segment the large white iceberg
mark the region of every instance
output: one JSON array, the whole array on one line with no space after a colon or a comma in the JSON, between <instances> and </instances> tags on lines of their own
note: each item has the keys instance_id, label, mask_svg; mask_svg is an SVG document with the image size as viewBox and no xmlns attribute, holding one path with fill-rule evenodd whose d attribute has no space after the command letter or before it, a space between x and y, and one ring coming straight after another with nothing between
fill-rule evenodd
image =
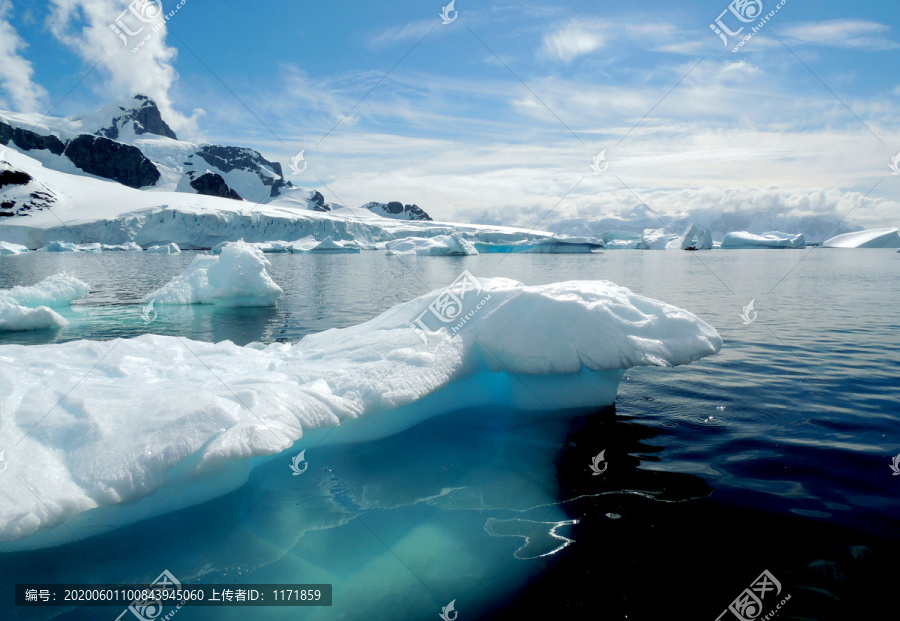
<instances>
[{"instance_id":1,"label":"large white iceberg","mask_svg":"<svg viewBox=\"0 0 900 621\"><path fill-rule=\"evenodd\" d=\"M833 237L823 243L823 247L840 248L900 248L900 230L893 228L885 228L881 229L872 229L844 234Z\"/></svg>"},{"instance_id":2,"label":"large white iceberg","mask_svg":"<svg viewBox=\"0 0 900 621\"><path fill-rule=\"evenodd\" d=\"M796 249L805 248L806 243L803 234L793 234L774 231L756 235L745 231L728 233L722 242L721 249L754 249L781 248Z\"/></svg>"},{"instance_id":3,"label":"large white iceberg","mask_svg":"<svg viewBox=\"0 0 900 621\"><path fill-rule=\"evenodd\" d=\"M693 250L707 250L713 248L713 244L712 235L709 229L701 227L695 224L690 224L681 237L670 241L665 248L670 249Z\"/></svg>"},{"instance_id":4,"label":"large white iceberg","mask_svg":"<svg viewBox=\"0 0 900 621\"><path fill-rule=\"evenodd\" d=\"M10 243L4 241L0 241L0 255L11 255L27 253L29 251L28 248L22 245Z\"/></svg>"},{"instance_id":5,"label":"large white iceberg","mask_svg":"<svg viewBox=\"0 0 900 621\"><path fill-rule=\"evenodd\" d=\"M212 344L153 334L118 341L82 341L34 346L0 345L0 437L4 438L8 473L0 478L0 550L27 549L56 545L204 501L240 487L263 456L328 444L370 440L398 433L434 416L468 407L497 403L522 409L549 410L612 404L625 369L633 366L686 364L719 351L722 341L715 329L688 312L603 281L566 282L532 287L504 278L470 280L470 288L452 291L478 310L454 338L444 329L426 337L409 326L440 307L448 290L436 291L400 305L361 325L309 335L296 344L275 343L264 348L240 347L228 341Z\"/></svg>"},{"instance_id":6,"label":"large white iceberg","mask_svg":"<svg viewBox=\"0 0 900 621\"><path fill-rule=\"evenodd\" d=\"M637 249L650 250L657 250L666 249L669 242L679 239L677 235L670 234L663 228L657 229L645 229L637 245Z\"/></svg>"},{"instance_id":7,"label":"large white iceberg","mask_svg":"<svg viewBox=\"0 0 900 621\"><path fill-rule=\"evenodd\" d=\"M386 246L388 255L415 255L438 256L463 256L480 254L474 245L463 238L461 234L456 233L449 235L441 235L433 237L410 237L387 242Z\"/></svg>"},{"instance_id":8,"label":"large white iceberg","mask_svg":"<svg viewBox=\"0 0 900 621\"><path fill-rule=\"evenodd\" d=\"M60 328L68 325L68 321L52 309L45 306L32 308L0 301L0 331L21 331Z\"/></svg>"},{"instance_id":9,"label":"large white iceberg","mask_svg":"<svg viewBox=\"0 0 900 621\"><path fill-rule=\"evenodd\" d=\"M161 304L209 304L232 307L247 306L274 306L283 293L282 289L273 281L266 270L270 263L259 249L242 241L230 242L223 246L219 255L203 255L196 257L185 271L158 290L144 297L144 302L154 301Z\"/></svg>"},{"instance_id":10,"label":"large white iceberg","mask_svg":"<svg viewBox=\"0 0 900 621\"><path fill-rule=\"evenodd\" d=\"M90 286L69 273L60 273L48 277L34 285L26 286L17 286L9 289L0 290L0 302L33 308L41 306L55 307L68 306L72 301L86 297L90 291Z\"/></svg>"}]
</instances>

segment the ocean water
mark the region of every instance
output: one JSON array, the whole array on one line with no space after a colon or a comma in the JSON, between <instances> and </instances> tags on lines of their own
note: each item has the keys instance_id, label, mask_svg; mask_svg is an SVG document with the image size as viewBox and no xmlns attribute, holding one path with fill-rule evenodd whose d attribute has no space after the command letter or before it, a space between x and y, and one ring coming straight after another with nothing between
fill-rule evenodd
<instances>
[{"instance_id":1,"label":"ocean water","mask_svg":"<svg viewBox=\"0 0 900 621\"><path fill-rule=\"evenodd\" d=\"M521 412L498 407L452 412L395 436L369 443L313 448L306 453L310 468L301 476L289 476L290 452L258 463L246 485L226 497L67 546L28 553L0 554L0 619L115 619L124 608L14 608L11 590L15 583L146 583L166 569L183 581L234 585L253 583L332 583L334 606L319 608L165 608L178 619L435 619L452 599L459 621L547 616L566 619L716 619L766 570L780 583L777 592L764 592L762 611L741 607L744 618L813 619L880 619L900 576L900 479L889 466L900 450L900 255L887 250L813 250L686 252L610 251L589 255L483 255L472 257L389 257L377 251L351 255L269 255L270 273L286 293L276 309L225 309L159 306L155 322L143 323L139 299L185 269L195 253L35 254L0 258L0 288L34 283L53 273L69 271L92 286L91 296L62 311L72 325L56 332L0 333L0 344L28 344L135 336L148 332L235 343L294 341L309 333L361 323L393 305L452 282L463 269L479 276L506 276L532 285L574 279L605 279L687 309L717 328L726 342L720 354L686 367L630 369L614 406L600 411ZM594 476L591 462L602 450L606 470ZM756 316L749 324L739 315L752 299Z\"/></svg>"}]
</instances>

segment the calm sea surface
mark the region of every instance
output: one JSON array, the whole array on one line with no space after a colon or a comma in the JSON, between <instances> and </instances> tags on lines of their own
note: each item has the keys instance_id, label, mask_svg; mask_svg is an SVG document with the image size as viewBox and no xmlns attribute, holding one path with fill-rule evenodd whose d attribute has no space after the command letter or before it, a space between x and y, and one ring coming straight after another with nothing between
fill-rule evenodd
<instances>
[{"instance_id":1,"label":"calm sea surface","mask_svg":"<svg viewBox=\"0 0 900 621\"><path fill-rule=\"evenodd\" d=\"M603 279L689 310L716 328L725 340L721 353L686 367L631 369L621 384L616 406L602 411L527 413L499 409L455 411L391 438L365 444L322 447L305 476L284 478L286 457L260 462L245 486L227 497L55 550L0 555L0 619L115 619L125 608L29 609L12 607L11 585L28 582L115 583L152 581L164 568L192 583L333 583L335 604L329 608L166 608L158 618L225 619L435 619L452 599L460 620L543 616L564 619L715 619L738 601L721 619L761 619L772 610L779 619L877 619L900 579L900 479L889 468L900 447L900 254L887 250L808 250L796 251L611 251L590 255L483 255L472 257L389 257L380 251L349 255L269 255L271 276L286 292L276 309L215 309L207 306L157 307L158 320L145 325L139 300L183 270L196 253L166 256L143 253L39 254L0 257L0 288L32 283L64 270L91 284L92 295L61 312L72 324L58 332L0 333L0 345L134 337L149 332L209 341L295 341L310 333L358 324L401 302L451 283L464 268L477 276L505 276L533 285L565 280ZM592 477L591 460L603 450L608 468ZM766 570L775 583L743 594ZM739 314L752 299L757 316L748 326Z\"/></svg>"}]
</instances>

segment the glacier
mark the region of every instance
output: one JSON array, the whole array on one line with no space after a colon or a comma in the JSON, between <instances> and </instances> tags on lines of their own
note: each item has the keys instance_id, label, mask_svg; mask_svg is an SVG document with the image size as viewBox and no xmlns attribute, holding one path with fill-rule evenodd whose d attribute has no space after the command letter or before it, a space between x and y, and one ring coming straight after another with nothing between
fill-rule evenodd
<instances>
[{"instance_id":1,"label":"glacier","mask_svg":"<svg viewBox=\"0 0 900 621\"><path fill-rule=\"evenodd\" d=\"M224 307L274 306L284 292L271 278L266 270L270 263L259 249L242 241L226 243L217 254L197 256L185 271L157 290L144 297L143 302L147 303L154 302L162 304L211 304Z\"/></svg>"},{"instance_id":2,"label":"glacier","mask_svg":"<svg viewBox=\"0 0 900 621\"><path fill-rule=\"evenodd\" d=\"M472 406L498 404L524 411L550 411L612 404L625 369L634 366L687 364L718 352L723 340L712 327L688 312L605 281L575 281L530 287L505 278L480 278L474 290L455 291L484 303L457 336L437 330L425 338L409 326L432 309L447 290L438 290L402 304L361 325L309 335L295 344L241 347L227 341L214 344L149 334L137 338L28 346L0 345L0 429L10 476L0 477L0 551L23 550L59 545L219 497L243 485L252 469L269 459L287 459L286 451L386 438L433 417ZM43 500L38 504L29 489Z\"/></svg>"},{"instance_id":3,"label":"glacier","mask_svg":"<svg viewBox=\"0 0 900 621\"><path fill-rule=\"evenodd\" d=\"M900 230L893 228L885 228L883 229L869 229L857 232L847 233L830 238L823 243L823 247L836 248L900 248Z\"/></svg>"}]
</instances>

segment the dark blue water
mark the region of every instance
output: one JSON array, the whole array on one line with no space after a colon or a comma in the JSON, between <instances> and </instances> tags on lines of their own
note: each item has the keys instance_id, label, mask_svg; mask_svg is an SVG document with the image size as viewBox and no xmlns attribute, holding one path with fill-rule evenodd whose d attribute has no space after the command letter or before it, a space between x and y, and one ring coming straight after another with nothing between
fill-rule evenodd
<instances>
[{"instance_id":1,"label":"dark blue water","mask_svg":"<svg viewBox=\"0 0 900 621\"><path fill-rule=\"evenodd\" d=\"M287 293L276 310L158 307L158 320L144 325L138 300L185 268L193 253L172 256L131 253L0 256L0 288L32 283L59 271L70 271L93 286L91 296L63 312L72 325L57 332L0 334L0 344L128 337L150 332L214 341L294 341L312 332L359 323L402 301L450 283L464 268L479 276L507 276L532 285L572 279L606 279L689 310L717 328L726 341L721 353L686 368L629 370L614 409L534 414L504 410L455 412L378 442L318 449L309 472L294 478L278 459L260 464L245 487L224 498L56 550L0 555L0 587L20 582L136 582L153 580L164 568L195 583L332 582L336 605L323 609L181 608L176 618L432 619L453 598L462 620L543 615L574 619L714 619L766 569L781 581L779 600L791 595L776 619L874 619L899 579L900 476L892 476L891 458L900 453L900 318L900 255L886 250L611 252L592 255L485 255L464 258L388 257L379 252L354 255L270 255L270 273ZM49 611L63 619L115 619L120 608ZM6 596L0 608L5 618L52 618L9 606ZM609 467L602 475L591 476L590 460L603 450ZM758 315L749 326L738 316L752 298ZM767 594L764 613L778 604Z\"/></svg>"}]
</instances>

